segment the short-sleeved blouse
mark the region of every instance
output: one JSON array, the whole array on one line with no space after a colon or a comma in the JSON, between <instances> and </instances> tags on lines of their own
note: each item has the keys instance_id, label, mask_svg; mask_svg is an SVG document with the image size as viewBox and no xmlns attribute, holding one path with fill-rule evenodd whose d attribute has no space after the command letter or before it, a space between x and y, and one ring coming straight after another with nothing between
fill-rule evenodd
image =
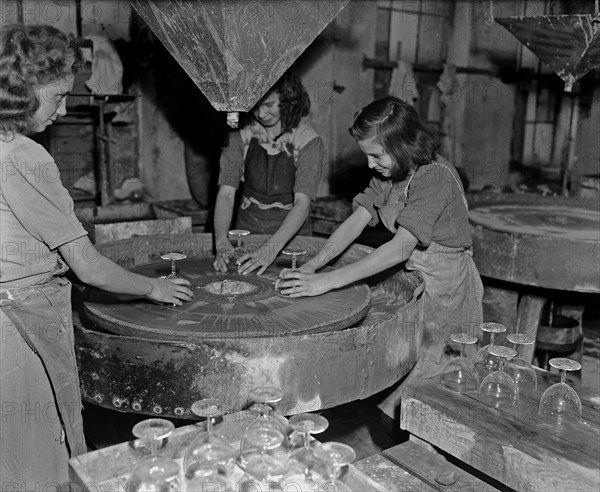
<instances>
[{"instance_id":1,"label":"short-sleeved blouse","mask_svg":"<svg viewBox=\"0 0 600 492\"><path fill-rule=\"evenodd\" d=\"M324 145L322 140L304 118L296 128L280 137L275 145L268 141L263 128L256 122L246 126L240 130L231 132L228 145L223 150L220 161L220 168L219 185L228 185L237 189L243 178L245 157L251 138L257 138L261 146L271 155L285 152L293 156L296 169L294 187L294 193L302 193L315 200L323 172L324 162Z\"/></svg>"},{"instance_id":2,"label":"short-sleeved blouse","mask_svg":"<svg viewBox=\"0 0 600 492\"><path fill-rule=\"evenodd\" d=\"M0 286L4 288L19 286L23 287L36 284L56 268L59 257L57 248L87 234L74 212L74 204L68 192L61 183L59 170L51 156L42 146L25 136L17 134L11 141L0 140L1 171L0 180Z\"/></svg>"},{"instance_id":3,"label":"short-sleeved blouse","mask_svg":"<svg viewBox=\"0 0 600 492\"><path fill-rule=\"evenodd\" d=\"M400 207L395 221L396 225L404 228L416 237L421 247L428 247L432 241L447 247L468 248L472 245L468 215L468 210L465 204L463 191L457 171L448 161L438 155L435 162L419 167L413 176L399 182L373 177L368 188L353 199L353 207L360 205L370 212L372 218L370 225L374 226L380 222L379 212L391 196L398 200L405 200L404 207Z\"/></svg>"}]
</instances>

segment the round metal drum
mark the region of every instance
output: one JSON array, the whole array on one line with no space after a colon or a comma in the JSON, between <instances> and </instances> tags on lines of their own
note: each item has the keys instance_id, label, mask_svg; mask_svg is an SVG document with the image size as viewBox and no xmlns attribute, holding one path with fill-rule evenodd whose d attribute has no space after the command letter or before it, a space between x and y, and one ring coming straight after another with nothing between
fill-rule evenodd
<instances>
[{"instance_id":1,"label":"round metal drum","mask_svg":"<svg viewBox=\"0 0 600 492\"><path fill-rule=\"evenodd\" d=\"M365 398L390 386L407 374L416 362L422 336L423 280L416 272L408 272L399 267L370 278L365 281L319 298L292 299L279 297L271 285L282 262L261 277L251 274L241 279L249 284L231 294L230 285L223 286L223 281L240 280L236 274L216 274L212 269L212 236L207 233L174 236L142 236L97 246L101 252L125 267L151 274L165 274L170 264L159 260L161 255L173 251L184 253L190 259L177 262L178 272L192 280L196 297L182 308L149 304L145 301L109 299L88 290L84 308L75 324L76 349L83 398L101 406L122 411L181 418L194 418L190 411L193 402L203 398L221 399L228 414L248 406L249 391L258 386L274 386L283 389L285 399L278 407L286 414L322 409ZM335 267L358 260L370 252L371 248L353 244L339 258ZM300 237L289 244L308 251L310 257L325 243L323 239ZM249 246L261 244L267 237L255 235L249 241Z\"/></svg>"},{"instance_id":2,"label":"round metal drum","mask_svg":"<svg viewBox=\"0 0 600 492\"><path fill-rule=\"evenodd\" d=\"M481 275L501 280L546 288L587 292L600 292L600 211L598 202L536 195L499 194L481 197L471 204L470 218L474 245L474 258Z\"/></svg>"}]
</instances>

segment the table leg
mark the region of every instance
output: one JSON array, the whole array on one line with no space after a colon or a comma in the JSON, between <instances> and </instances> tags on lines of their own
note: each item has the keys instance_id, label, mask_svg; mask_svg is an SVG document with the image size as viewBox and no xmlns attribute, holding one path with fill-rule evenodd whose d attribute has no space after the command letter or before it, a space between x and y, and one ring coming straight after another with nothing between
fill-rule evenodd
<instances>
[{"instance_id":1,"label":"table leg","mask_svg":"<svg viewBox=\"0 0 600 492\"><path fill-rule=\"evenodd\" d=\"M540 322L542 311L548 298L527 294L523 294L518 304L517 319L517 333L525 333L534 339L537 337L537 333ZM532 362L535 349L535 344L524 345L521 350L521 357L530 363Z\"/></svg>"}]
</instances>

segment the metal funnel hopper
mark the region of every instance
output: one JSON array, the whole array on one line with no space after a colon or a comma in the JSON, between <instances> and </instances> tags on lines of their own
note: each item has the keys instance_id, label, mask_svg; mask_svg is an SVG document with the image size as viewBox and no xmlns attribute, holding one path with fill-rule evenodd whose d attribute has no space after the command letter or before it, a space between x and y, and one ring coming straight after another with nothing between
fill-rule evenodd
<instances>
[{"instance_id":1,"label":"metal funnel hopper","mask_svg":"<svg viewBox=\"0 0 600 492\"><path fill-rule=\"evenodd\" d=\"M277 0L131 0L132 6L178 62L208 99L215 109L228 112L249 111L316 37L334 18L350 0L305 0L292 2Z\"/></svg>"},{"instance_id":2,"label":"metal funnel hopper","mask_svg":"<svg viewBox=\"0 0 600 492\"><path fill-rule=\"evenodd\" d=\"M570 15L496 18L495 20L504 27L522 43L530 49L540 60L548 65L565 83L565 90L570 91L574 83L584 75L600 66L600 15L580 14L582 15Z\"/></svg>"}]
</instances>

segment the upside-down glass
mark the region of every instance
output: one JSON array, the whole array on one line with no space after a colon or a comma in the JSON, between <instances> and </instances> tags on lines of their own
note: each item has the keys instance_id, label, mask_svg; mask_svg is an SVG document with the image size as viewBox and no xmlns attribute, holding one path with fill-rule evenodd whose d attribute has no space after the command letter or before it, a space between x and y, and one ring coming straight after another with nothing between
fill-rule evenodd
<instances>
[{"instance_id":1,"label":"upside-down glass","mask_svg":"<svg viewBox=\"0 0 600 492\"><path fill-rule=\"evenodd\" d=\"M288 431L287 423L271 406L281 401L283 397L283 393L280 389L273 387L259 387L250 391L249 397L255 404L249 409L248 416L254 416L253 420L247 427L242 436L240 443L240 464L244 467L248 458L259 453L261 451L254 445L255 439L248 439L247 435L251 430L259 428L271 428L277 430L282 433L283 437L282 442L275 448L269 448L268 453L282 455L287 461L287 455L289 450Z\"/></svg>"},{"instance_id":2,"label":"upside-down glass","mask_svg":"<svg viewBox=\"0 0 600 492\"><path fill-rule=\"evenodd\" d=\"M184 480L187 491L216 490L225 490L228 486L230 489L234 485L229 478L233 473L235 454L235 450L228 445L217 441L194 445L193 452L187 454L184 460Z\"/></svg>"},{"instance_id":3,"label":"upside-down glass","mask_svg":"<svg viewBox=\"0 0 600 492\"><path fill-rule=\"evenodd\" d=\"M450 339L456 343L460 344L460 356L453 359L447 363L440 377L440 382L445 389L459 393L477 392L479 385L479 377L475 366L469 359L464 356L464 346L477 343L477 338L465 333L456 333L450 335Z\"/></svg>"},{"instance_id":4,"label":"upside-down glass","mask_svg":"<svg viewBox=\"0 0 600 492\"><path fill-rule=\"evenodd\" d=\"M356 457L355 451L348 445L338 442L326 442L315 447L314 452L316 458L325 464L327 470L328 478L324 481L319 483L319 490L332 491L343 491L341 492L351 491L352 489L342 482L338 480L341 474L342 467L348 465L353 462Z\"/></svg>"},{"instance_id":5,"label":"upside-down glass","mask_svg":"<svg viewBox=\"0 0 600 492\"><path fill-rule=\"evenodd\" d=\"M257 482L258 490L269 490L273 489L277 490L288 469L288 463L287 458L279 454L273 452L281 447L285 435L280 431L271 427L260 427L256 426L248 429L245 433L246 441L260 451L253 455L248 457L244 467L247 475Z\"/></svg>"},{"instance_id":6,"label":"upside-down glass","mask_svg":"<svg viewBox=\"0 0 600 492\"><path fill-rule=\"evenodd\" d=\"M494 345L489 347L489 352L500 360L498 370L487 375L481 382L478 392L478 399L490 406L503 411L510 411L514 409L518 401L518 389L516 384L512 377L507 374L504 369L507 360L512 358L516 355L516 351L508 347Z\"/></svg>"},{"instance_id":7,"label":"upside-down glass","mask_svg":"<svg viewBox=\"0 0 600 492\"><path fill-rule=\"evenodd\" d=\"M582 365L579 362L565 358L553 358L548 362L551 366L559 370L561 381L550 386L543 394L539 403L539 414L553 419L557 424L561 424L567 421L573 422L577 422L581 419L582 413L582 406L581 401L576 391L566 383L566 372L580 370Z\"/></svg>"},{"instance_id":8,"label":"upside-down glass","mask_svg":"<svg viewBox=\"0 0 600 492\"><path fill-rule=\"evenodd\" d=\"M235 270L239 267L239 259L247 252L244 246L243 242L243 238L250 235L250 231L242 229L236 229L228 231L228 237L234 249L229 259L228 264L228 268Z\"/></svg>"},{"instance_id":9,"label":"upside-down glass","mask_svg":"<svg viewBox=\"0 0 600 492\"><path fill-rule=\"evenodd\" d=\"M165 277L170 279L174 278L181 278L176 271L176 261L182 260L188 257L184 254L175 252L165 254L161 255L161 259L171 261L171 273Z\"/></svg>"},{"instance_id":10,"label":"upside-down glass","mask_svg":"<svg viewBox=\"0 0 600 492\"><path fill-rule=\"evenodd\" d=\"M206 471L210 464L211 460L216 461L217 469L218 473L227 477L233 473L235 465L235 451L230 445L228 439L213 430L213 424L212 419L223 414L221 400L211 399L204 399L194 402L191 408L193 414L202 418L206 418L206 430L199 432L189 445L184 456L183 465L186 478L199 474L194 471L200 467Z\"/></svg>"},{"instance_id":11,"label":"upside-down glass","mask_svg":"<svg viewBox=\"0 0 600 492\"><path fill-rule=\"evenodd\" d=\"M496 335L505 332L508 328L504 325L499 323L489 322L485 322L480 325L480 329L485 333L490 333L490 344L482 347L477 351L472 360L478 372L480 381L484 379L489 374L498 370L499 364L499 359L491 354L488 349L496 344Z\"/></svg>"},{"instance_id":12,"label":"upside-down glass","mask_svg":"<svg viewBox=\"0 0 600 492\"><path fill-rule=\"evenodd\" d=\"M157 454L160 443L168 438L174 429L174 424L164 419L147 419L135 425L132 431L135 436L148 444L151 454L137 463L133 468L126 484L126 492L163 491L176 492L181 491L180 468L177 462L170 458Z\"/></svg>"},{"instance_id":13,"label":"upside-down glass","mask_svg":"<svg viewBox=\"0 0 600 492\"><path fill-rule=\"evenodd\" d=\"M311 446L310 439L310 435L318 434L324 431L328 428L329 424L328 420L321 415L309 413L304 413L292 416L289 420L289 425L301 438L302 445L291 452L291 459L300 464L304 474L305 480L312 482L313 470L317 462L314 454L314 450Z\"/></svg>"},{"instance_id":14,"label":"upside-down glass","mask_svg":"<svg viewBox=\"0 0 600 492\"><path fill-rule=\"evenodd\" d=\"M531 394L537 389L537 375L532 365L527 361L521 357L521 347L525 345L529 345L534 343L534 338L524 334L513 333L507 335L507 340L515 345L516 357L509 360L505 367L505 372L511 376L517 385L520 395Z\"/></svg>"},{"instance_id":15,"label":"upside-down glass","mask_svg":"<svg viewBox=\"0 0 600 492\"><path fill-rule=\"evenodd\" d=\"M287 257L291 258L292 263L291 268L295 270L297 267L297 259L302 256L306 254L306 250L299 248L292 247L282 250L282 254Z\"/></svg>"}]
</instances>

